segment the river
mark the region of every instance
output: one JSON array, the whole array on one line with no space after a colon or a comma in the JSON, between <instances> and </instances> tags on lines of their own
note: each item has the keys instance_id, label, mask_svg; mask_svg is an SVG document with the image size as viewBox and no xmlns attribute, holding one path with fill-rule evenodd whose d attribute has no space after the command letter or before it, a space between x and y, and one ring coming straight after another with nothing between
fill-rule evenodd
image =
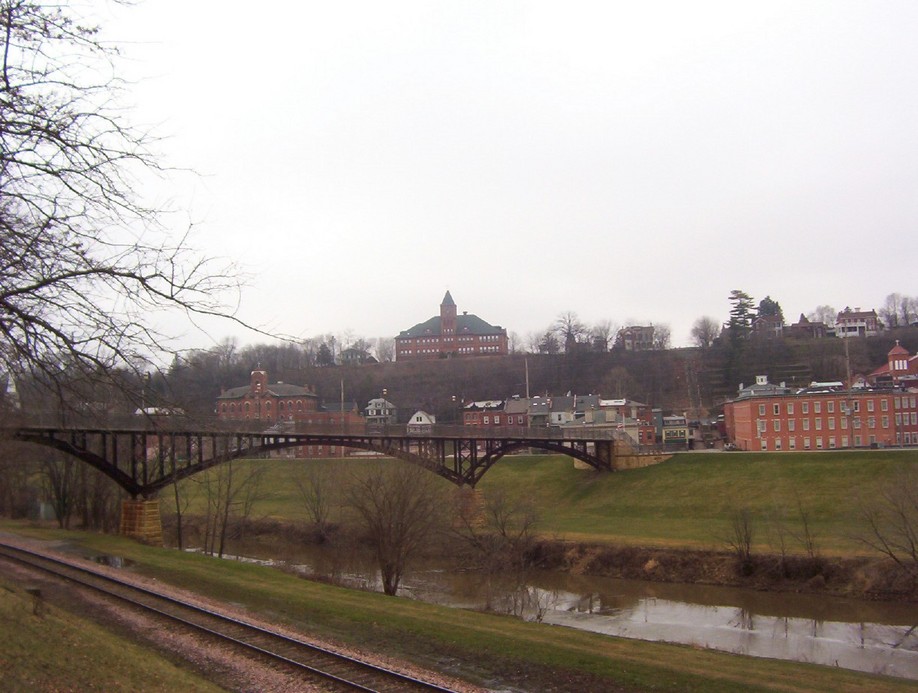
<instances>
[{"instance_id":1,"label":"river","mask_svg":"<svg viewBox=\"0 0 918 693\"><path fill-rule=\"evenodd\" d=\"M656 583L578 575L549 571L528 571L524 586L513 588L490 581L476 571L457 571L432 562L420 562L404 576L398 595L457 608L479 609L490 608L532 620L621 637L685 644L740 654L815 663L918 680L918 604L871 602L822 595L767 592L719 586ZM344 585L382 591L377 571L369 558L350 551L346 556L316 547L300 547L284 561L302 575L321 577Z\"/></svg>"}]
</instances>

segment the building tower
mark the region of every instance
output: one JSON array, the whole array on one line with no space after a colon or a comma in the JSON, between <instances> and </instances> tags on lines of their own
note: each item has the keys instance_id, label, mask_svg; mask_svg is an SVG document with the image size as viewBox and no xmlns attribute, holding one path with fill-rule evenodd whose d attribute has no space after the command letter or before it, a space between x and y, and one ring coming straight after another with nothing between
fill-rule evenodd
<instances>
[{"instance_id":1,"label":"building tower","mask_svg":"<svg viewBox=\"0 0 918 693\"><path fill-rule=\"evenodd\" d=\"M448 289L440 305L441 337L440 351L447 354L456 351L457 307Z\"/></svg>"}]
</instances>

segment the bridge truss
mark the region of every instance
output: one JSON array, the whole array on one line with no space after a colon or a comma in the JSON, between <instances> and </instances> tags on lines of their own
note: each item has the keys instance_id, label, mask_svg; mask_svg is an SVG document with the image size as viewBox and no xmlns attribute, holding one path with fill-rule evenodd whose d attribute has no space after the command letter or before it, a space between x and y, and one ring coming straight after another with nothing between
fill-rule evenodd
<instances>
[{"instance_id":1,"label":"bridge truss","mask_svg":"<svg viewBox=\"0 0 918 693\"><path fill-rule=\"evenodd\" d=\"M601 471L612 471L618 446L623 444L606 431L594 433L564 431L552 433L524 429L464 431L462 435L446 433L414 434L379 432L291 432L183 431L179 430L24 427L9 432L11 438L50 447L80 459L110 477L134 498L151 498L170 484L234 459L264 457L275 451L306 446L330 446L354 448L397 458L421 466L459 486L474 486L497 461L509 453L529 449L540 449L573 457Z\"/></svg>"}]
</instances>

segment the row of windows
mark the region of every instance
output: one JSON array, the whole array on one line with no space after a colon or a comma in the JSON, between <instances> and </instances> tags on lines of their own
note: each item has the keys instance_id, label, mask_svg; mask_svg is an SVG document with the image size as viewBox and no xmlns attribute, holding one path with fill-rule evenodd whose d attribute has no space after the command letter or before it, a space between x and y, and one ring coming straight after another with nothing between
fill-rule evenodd
<instances>
[{"instance_id":1,"label":"row of windows","mask_svg":"<svg viewBox=\"0 0 918 693\"><path fill-rule=\"evenodd\" d=\"M495 414L493 415L484 415L481 420L483 425L492 425L492 419L493 421L493 425L502 425L502 420L504 425L514 425L514 415L505 415ZM516 425L524 425L525 415L520 414L516 416ZM467 415L466 420L467 423L477 423L478 419L477 416L471 415Z\"/></svg>"},{"instance_id":2,"label":"row of windows","mask_svg":"<svg viewBox=\"0 0 918 693\"><path fill-rule=\"evenodd\" d=\"M801 414L809 415L812 403L812 413L817 414L822 413L824 403L827 414L835 413L837 408L840 413L861 412L861 400L855 399L849 403L843 399L840 400L815 401L811 403L807 401L797 402L786 402L785 407L787 415L795 415L796 404L799 404ZM895 409L907 408L915 409L918 404L918 396L899 396L893 398L893 405ZM874 412L876 404L874 399L866 399L865 408L867 412ZM879 400L880 410L884 412L889 411L889 400L884 398ZM781 403L773 403L771 407L773 415L777 416L781 414ZM758 408L760 416L766 416L767 404L759 403Z\"/></svg>"},{"instance_id":3,"label":"row of windows","mask_svg":"<svg viewBox=\"0 0 918 693\"><path fill-rule=\"evenodd\" d=\"M848 427L848 417L843 416L838 418L834 417L807 419L800 420L802 431L809 431L811 427L815 430L822 430L825 423L828 430L835 430L837 426L841 431ZM918 426L918 412L895 413L895 426ZM763 419L757 419L757 429L760 434L767 432L767 421ZM880 427L887 430L890 426L890 418L887 414L880 417ZM876 416L867 416L866 421L867 428L872 429L876 428L877 420ZM782 432L782 421L775 418L772 422L772 428L774 432ZM862 417L856 416L851 419L852 426L857 429L862 428ZM791 419L786 422L787 431L792 432L796 431L797 420Z\"/></svg>"},{"instance_id":4,"label":"row of windows","mask_svg":"<svg viewBox=\"0 0 918 693\"><path fill-rule=\"evenodd\" d=\"M234 403L223 403L221 406L222 413L236 414L238 406ZM294 409L294 401L292 400L286 402L282 401L278 402L278 410L281 412L285 411L285 408L291 411ZM247 413L251 411L251 402L246 402L239 406L239 411ZM296 400L295 405L296 410L301 412L304 408L304 400ZM269 411L272 403L269 401L265 401L263 407Z\"/></svg>"},{"instance_id":5,"label":"row of windows","mask_svg":"<svg viewBox=\"0 0 918 693\"><path fill-rule=\"evenodd\" d=\"M803 450L811 450L815 441L815 449L836 449L839 445L843 448L848 447L848 436L841 436L839 440L834 436L824 438L820 436L813 438L806 436L799 440ZM798 438L792 436L786 439L778 437L774 439L774 449L778 451L784 449L784 444L786 440L788 450L798 450ZM918 434L905 433L897 436L897 444L904 445L918 444ZM864 438L860 435L854 435L854 447L860 447L864 445ZM762 439L761 444L761 450L768 450L768 439ZM872 445L878 442L875 436L871 435L867 438L867 442Z\"/></svg>"}]
</instances>

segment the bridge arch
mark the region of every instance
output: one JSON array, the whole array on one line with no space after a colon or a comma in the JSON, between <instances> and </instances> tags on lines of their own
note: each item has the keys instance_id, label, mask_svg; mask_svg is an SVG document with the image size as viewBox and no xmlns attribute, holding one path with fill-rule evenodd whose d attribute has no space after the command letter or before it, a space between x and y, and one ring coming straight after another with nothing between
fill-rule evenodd
<instances>
[{"instance_id":1,"label":"bridge arch","mask_svg":"<svg viewBox=\"0 0 918 693\"><path fill-rule=\"evenodd\" d=\"M585 436L564 438L541 435L506 435L490 432L461 435L435 435L372 433L244 433L225 431L180 431L76 429L34 427L16 429L11 438L52 448L73 456L107 475L134 498L151 498L168 485L234 459L257 457L279 450L312 445L349 447L396 458L422 467L459 486L475 486L489 469L507 454L524 449L542 449L578 459L600 471L613 471L617 441L610 437Z\"/></svg>"}]
</instances>

